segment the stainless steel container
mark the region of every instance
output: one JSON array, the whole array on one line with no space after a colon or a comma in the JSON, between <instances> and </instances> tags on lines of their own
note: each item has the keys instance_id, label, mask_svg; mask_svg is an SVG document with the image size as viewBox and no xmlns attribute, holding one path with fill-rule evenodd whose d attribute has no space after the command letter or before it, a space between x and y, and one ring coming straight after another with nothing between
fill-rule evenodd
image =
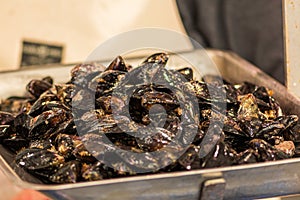
<instances>
[{"instance_id":1,"label":"stainless steel container","mask_svg":"<svg viewBox=\"0 0 300 200\"><path fill-rule=\"evenodd\" d=\"M280 196L300 193L300 158L246 165L182 172L177 172L153 175L144 175L133 177L97 181L72 184L54 185L48 185L42 184L35 178L25 172L14 164L12 155L4 148L0 145L0 167L11 180L20 187L38 190L55 199L145 199L187 199L191 200L196 199L247 199ZM286 90L286 88L255 67L251 64L233 53L216 50L207 50L208 56L213 60L222 76L226 79L234 83L247 81L273 89L275 92L274 96L278 99L284 111L289 114L296 114L300 115L300 100ZM30 79L47 75L55 77L58 82L67 80L71 66L57 67L42 69L32 69L19 72L4 73L0 74L0 78L7 90L0 92L0 97L5 97L11 95L20 94L21 90ZM185 56L197 60L203 52L197 51L181 53ZM15 80L16 87L11 89L12 85L8 84Z\"/></svg>"}]
</instances>

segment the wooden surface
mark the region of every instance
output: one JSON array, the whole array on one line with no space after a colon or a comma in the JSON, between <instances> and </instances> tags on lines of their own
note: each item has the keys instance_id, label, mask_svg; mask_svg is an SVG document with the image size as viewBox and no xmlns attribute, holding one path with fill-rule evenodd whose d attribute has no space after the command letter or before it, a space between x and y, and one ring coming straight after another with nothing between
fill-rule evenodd
<instances>
[{"instance_id":1,"label":"wooden surface","mask_svg":"<svg viewBox=\"0 0 300 200\"><path fill-rule=\"evenodd\" d=\"M285 43L285 60L287 80L287 84L288 90L295 94L296 96L300 97L300 85L299 72L300 58L299 54L300 40L300 1L296 0L283 0L284 27Z\"/></svg>"},{"instance_id":2,"label":"wooden surface","mask_svg":"<svg viewBox=\"0 0 300 200\"><path fill-rule=\"evenodd\" d=\"M20 190L20 189L13 185L8 179L2 172L0 169L0 200L9 200L13 199L13 198Z\"/></svg>"}]
</instances>

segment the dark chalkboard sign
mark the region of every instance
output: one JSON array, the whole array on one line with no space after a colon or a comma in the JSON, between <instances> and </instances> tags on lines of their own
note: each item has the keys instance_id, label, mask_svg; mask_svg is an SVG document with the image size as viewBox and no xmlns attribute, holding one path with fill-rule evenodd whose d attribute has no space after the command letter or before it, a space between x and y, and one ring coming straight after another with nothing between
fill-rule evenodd
<instances>
[{"instance_id":1,"label":"dark chalkboard sign","mask_svg":"<svg viewBox=\"0 0 300 200\"><path fill-rule=\"evenodd\" d=\"M40 65L52 63L61 63L63 55L63 46L61 45L56 45L44 43L28 41L23 41L22 50L21 64L20 64L23 68L23 66Z\"/></svg>"}]
</instances>

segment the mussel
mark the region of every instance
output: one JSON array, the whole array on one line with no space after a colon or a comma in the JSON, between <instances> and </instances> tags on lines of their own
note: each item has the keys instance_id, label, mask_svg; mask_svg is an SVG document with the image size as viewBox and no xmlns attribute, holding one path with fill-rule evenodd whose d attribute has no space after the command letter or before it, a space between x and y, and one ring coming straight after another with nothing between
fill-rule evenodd
<instances>
[{"instance_id":1,"label":"mussel","mask_svg":"<svg viewBox=\"0 0 300 200\"><path fill-rule=\"evenodd\" d=\"M188 170L218 167L277 160L300 156L300 127L298 116L285 114L277 101L273 96L274 91L248 82L233 84L216 75L206 75L200 80L194 78L193 65L175 70L165 68L170 56L166 53L156 53L146 58L135 69L119 55L106 67L96 63L77 64L71 71L71 79L66 83L55 83L51 77L31 80L26 87L27 93L22 96L8 98L0 102L0 143L14 153L16 164L46 183L58 184L91 181L142 174L149 174L183 170Z\"/></svg>"}]
</instances>

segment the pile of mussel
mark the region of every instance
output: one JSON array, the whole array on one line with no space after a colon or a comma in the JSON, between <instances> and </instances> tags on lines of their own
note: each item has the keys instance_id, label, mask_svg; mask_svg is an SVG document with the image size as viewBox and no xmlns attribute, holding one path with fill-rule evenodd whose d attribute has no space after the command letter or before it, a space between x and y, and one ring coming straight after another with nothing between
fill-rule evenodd
<instances>
[{"instance_id":1,"label":"pile of mussel","mask_svg":"<svg viewBox=\"0 0 300 200\"><path fill-rule=\"evenodd\" d=\"M296 145L299 140L300 128L297 115L285 115L277 101L272 96L273 90L247 82L233 85L217 76L207 75L200 80L195 79L192 68L186 67L174 70L164 68L170 56L164 53L158 53L150 56L135 68L129 65L119 56L106 68L98 64L78 64L71 71L71 80L66 83L55 84L51 77L30 81L26 87L26 93L22 96L13 96L1 101L0 108L0 143L15 155L15 164L46 183L73 183L136 175L140 172L149 174L217 167L278 160L299 156L300 153ZM142 163L137 160L136 154L143 154ZM152 152L164 152L158 158Z\"/></svg>"}]
</instances>

